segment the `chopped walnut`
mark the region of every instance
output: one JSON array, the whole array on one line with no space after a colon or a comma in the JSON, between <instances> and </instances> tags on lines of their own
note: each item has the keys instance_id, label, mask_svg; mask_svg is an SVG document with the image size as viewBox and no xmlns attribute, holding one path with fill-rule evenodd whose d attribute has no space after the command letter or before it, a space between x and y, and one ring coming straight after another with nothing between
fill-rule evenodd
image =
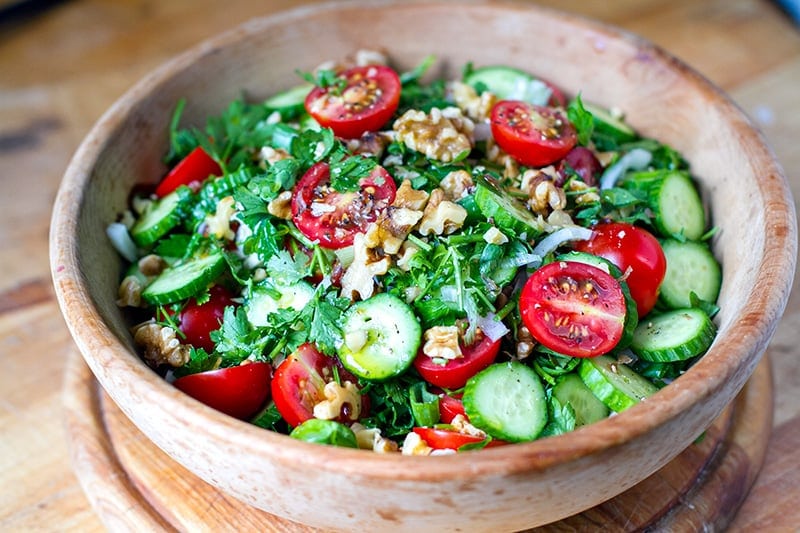
<instances>
[{"instance_id":1,"label":"chopped walnut","mask_svg":"<svg viewBox=\"0 0 800 533\"><path fill-rule=\"evenodd\" d=\"M507 243L509 240L507 236L501 232L498 228L493 226L486 231L483 236L484 241L490 244L501 245Z\"/></svg>"},{"instance_id":2,"label":"chopped walnut","mask_svg":"<svg viewBox=\"0 0 800 533\"><path fill-rule=\"evenodd\" d=\"M236 212L234 200L232 196L228 196L221 199L217 204L215 213L207 215L205 220L209 233L220 239L233 240L235 235L230 226L231 219Z\"/></svg>"},{"instance_id":3,"label":"chopped walnut","mask_svg":"<svg viewBox=\"0 0 800 533\"><path fill-rule=\"evenodd\" d=\"M444 192L438 188L432 191L428 203L425 208L418 230L420 234L425 235L434 234L438 235L449 234L455 231L461 227L466 219L467 213L465 209L459 205L444 199Z\"/></svg>"},{"instance_id":4,"label":"chopped walnut","mask_svg":"<svg viewBox=\"0 0 800 533\"><path fill-rule=\"evenodd\" d=\"M464 357L459 346L459 331L457 326L434 326L425 331L424 335L425 343L423 347L423 353L433 359L439 359L452 360Z\"/></svg>"},{"instance_id":5,"label":"chopped walnut","mask_svg":"<svg viewBox=\"0 0 800 533\"><path fill-rule=\"evenodd\" d=\"M140 259L137 264L138 267L141 273L146 276L158 276L168 266L167 262L160 256L153 254L148 254Z\"/></svg>"},{"instance_id":6,"label":"chopped walnut","mask_svg":"<svg viewBox=\"0 0 800 533\"><path fill-rule=\"evenodd\" d=\"M378 132L366 132L360 137L355 139L351 139L346 142L347 149L352 153L366 156L381 157L385 148L391 140L386 136Z\"/></svg>"},{"instance_id":7,"label":"chopped walnut","mask_svg":"<svg viewBox=\"0 0 800 533\"><path fill-rule=\"evenodd\" d=\"M397 191L392 205L396 207L402 207L414 210L423 210L426 204L427 204L429 195L425 191L413 189L411 183L408 179L404 179Z\"/></svg>"},{"instance_id":8,"label":"chopped walnut","mask_svg":"<svg viewBox=\"0 0 800 533\"><path fill-rule=\"evenodd\" d=\"M402 455L411 455L420 456L431 455L433 449L416 433L412 431L407 434L401 448Z\"/></svg>"},{"instance_id":9,"label":"chopped walnut","mask_svg":"<svg viewBox=\"0 0 800 533\"><path fill-rule=\"evenodd\" d=\"M379 51L366 49L359 49L355 55L355 63L357 66L378 65L388 65L388 59L385 53Z\"/></svg>"},{"instance_id":10,"label":"chopped walnut","mask_svg":"<svg viewBox=\"0 0 800 533\"><path fill-rule=\"evenodd\" d=\"M476 122L486 121L490 118L492 108L497 101L496 95L486 90L479 96L473 87L462 82L454 81L449 84L449 89L457 106L471 119Z\"/></svg>"},{"instance_id":11,"label":"chopped walnut","mask_svg":"<svg viewBox=\"0 0 800 533\"><path fill-rule=\"evenodd\" d=\"M380 428L368 428L357 422L350 425L356 437L357 444L360 449L364 449L371 450L377 453L389 453L398 452L399 448L396 442L382 436Z\"/></svg>"},{"instance_id":12,"label":"chopped walnut","mask_svg":"<svg viewBox=\"0 0 800 533\"><path fill-rule=\"evenodd\" d=\"M530 332L526 326L520 326L517 333L517 339L516 354L517 358L521 360L527 358L533 350L534 346L534 340Z\"/></svg>"},{"instance_id":13,"label":"chopped walnut","mask_svg":"<svg viewBox=\"0 0 800 533\"><path fill-rule=\"evenodd\" d=\"M118 290L118 299L116 303L120 307L140 307L142 302L141 299L142 285L139 279L135 276L127 276L122 281Z\"/></svg>"},{"instance_id":14,"label":"chopped walnut","mask_svg":"<svg viewBox=\"0 0 800 533\"><path fill-rule=\"evenodd\" d=\"M557 186L553 180L553 176L547 172L543 171L530 170L523 173L522 186L522 190L528 192L529 196L528 205L534 213L544 216L555 210L562 210L567 207L566 196L563 189Z\"/></svg>"},{"instance_id":15,"label":"chopped walnut","mask_svg":"<svg viewBox=\"0 0 800 533\"><path fill-rule=\"evenodd\" d=\"M487 434L482 430L471 424L465 416L461 414L457 414L450 423L453 427L456 430L460 433L481 438L486 438Z\"/></svg>"},{"instance_id":16,"label":"chopped walnut","mask_svg":"<svg viewBox=\"0 0 800 533\"><path fill-rule=\"evenodd\" d=\"M600 197L595 188L589 186L582 181L576 179L572 179L565 185L570 192L577 192L586 191L574 197L576 205L580 206L599 202Z\"/></svg>"},{"instance_id":17,"label":"chopped walnut","mask_svg":"<svg viewBox=\"0 0 800 533\"><path fill-rule=\"evenodd\" d=\"M278 218L285 220L291 220L292 216L291 206L292 192L290 191L282 191L278 196L269 202L267 209L270 214Z\"/></svg>"},{"instance_id":18,"label":"chopped walnut","mask_svg":"<svg viewBox=\"0 0 800 533\"><path fill-rule=\"evenodd\" d=\"M260 149L259 156L260 160L272 165L282 160L293 158L286 150L279 148L274 148L269 146L265 146Z\"/></svg>"},{"instance_id":19,"label":"chopped walnut","mask_svg":"<svg viewBox=\"0 0 800 533\"><path fill-rule=\"evenodd\" d=\"M409 148L425 154L428 158L444 162L451 162L459 155L471 151L473 143L472 134L474 127L473 122L462 114L461 110L456 107L450 107L443 110L434 107L429 113L418 110L409 110L396 120L393 126L398 138Z\"/></svg>"},{"instance_id":20,"label":"chopped walnut","mask_svg":"<svg viewBox=\"0 0 800 533\"><path fill-rule=\"evenodd\" d=\"M336 381L331 381L326 384L323 390L323 393L326 399L314 405L313 410L314 417L320 419L331 420L343 415L350 420L357 420L361 412L361 395L358 387L349 381L345 381L343 385L339 385Z\"/></svg>"},{"instance_id":21,"label":"chopped walnut","mask_svg":"<svg viewBox=\"0 0 800 533\"><path fill-rule=\"evenodd\" d=\"M449 173L440 181L439 186L445 193L446 197L450 200L456 201L467 195L474 184L471 174L464 170L457 170Z\"/></svg>"},{"instance_id":22,"label":"chopped walnut","mask_svg":"<svg viewBox=\"0 0 800 533\"><path fill-rule=\"evenodd\" d=\"M504 168L503 175L504 178L512 178L517 176L520 174L519 165L516 160L497 145L493 138L489 138L486 142L486 156L488 160L501 166Z\"/></svg>"},{"instance_id":23,"label":"chopped walnut","mask_svg":"<svg viewBox=\"0 0 800 533\"><path fill-rule=\"evenodd\" d=\"M410 269L410 262L412 258L420 249L406 241L401 248L401 253L396 262L397 267L403 271L407 273Z\"/></svg>"},{"instance_id":24,"label":"chopped walnut","mask_svg":"<svg viewBox=\"0 0 800 533\"><path fill-rule=\"evenodd\" d=\"M365 236L366 246L371 249L379 248L389 255L397 254L406 238L413 228L423 216L423 212L400 207L394 207L390 206L378 216L376 220L368 226Z\"/></svg>"},{"instance_id":25,"label":"chopped walnut","mask_svg":"<svg viewBox=\"0 0 800 533\"><path fill-rule=\"evenodd\" d=\"M342 297L353 298L356 292L362 299L366 299L373 295L375 285L374 277L386 274L390 265L390 259L386 257L375 260L366 245L366 236L358 232L354 237L353 249L354 253L353 261L346 270L341 279Z\"/></svg>"},{"instance_id":26,"label":"chopped walnut","mask_svg":"<svg viewBox=\"0 0 800 533\"><path fill-rule=\"evenodd\" d=\"M159 325L153 321L149 321L134 327L133 331L134 341L144 348L144 359L150 366L155 367L165 364L175 367L181 367L189 361L190 353L189 346L181 344L173 328Z\"/></svg>"}]
</instances>

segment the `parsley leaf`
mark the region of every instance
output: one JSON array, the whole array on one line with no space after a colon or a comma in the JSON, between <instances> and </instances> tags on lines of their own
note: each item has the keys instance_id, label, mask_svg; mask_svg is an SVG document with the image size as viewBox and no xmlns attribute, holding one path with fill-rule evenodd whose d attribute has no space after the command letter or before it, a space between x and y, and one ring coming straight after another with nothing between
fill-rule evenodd
<instances>
[{"instance_id":1,"label":"parsley leaf","mask_svg":"<svg viewBox=\"0 0 800 533\"><path fill-rule=\"evenodd\" d=\"M371 173L377 165L377 162L373 159L359 155L355 155L351 156L342 150L333 153L329 159L330 171L330 183L332 188L340 192L348 192L360 190L360 181Z\"/></svg>"},{"instance_id":2,"label":"parsley leaf","mask_svg":"<svg viewBox=\"0 0 800 533\"><path fill-rule=\"evenodd\" d=\"M577 130L579 144L585 146L590 142L594 128L594 120L592 114L584 108L580 94L578 94L569 104L567 110L567 116L570 121Z\"/></svg>"},{"instance_id":3,"label":"parsley leaf","mask_svg":"<svg viewBox=\"0 0 800 533\"><path fill-rule=\"evenodd\" d=\"M278 284L286 286L291 285L303 279L309 274L308 269L308 261L304 254L298 254L293 257L288 250L282 249L270 257L266 264L266 269L270 278Z\"/></svg>"}]
</instances>

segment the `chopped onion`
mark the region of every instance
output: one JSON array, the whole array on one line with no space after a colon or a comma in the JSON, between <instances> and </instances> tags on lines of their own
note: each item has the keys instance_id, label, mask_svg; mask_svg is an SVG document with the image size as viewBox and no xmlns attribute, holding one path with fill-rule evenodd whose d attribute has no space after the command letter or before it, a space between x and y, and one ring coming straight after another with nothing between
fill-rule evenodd
<instances>
[{"instance_id":1,"label":"chopped onion","mask_svg":"<svg viewBox=\"0 0 800 533\"><path fill-rule=\"evenodd\" d=\"M475 141L483 141L487 140L492 137L490 124L487 122L476 122L473 131L473 136Z\"/></svg>"},{"instance_id":2,"label":"chopped onion","mask_svg":"<svg viewBox=\"0 0 800 533\"><path fill-rule=\"evenodd\" d=\"M480 317L480 319L477 324L486 337L493 341L495 341L501 338L509 332L509 330L505 324L501 321L496 319L495 313L490 313L485 316Z\"/></svg>"},{"instance_id":3,"label":"chopped onion","mask_svg":"<svg viewBox=\"0 0 800 533\"><path fill-rule=\"evenodd\" d=\"M452 303L458 301L458 290L456 286L452 285L449 285L441 287L440 292L440 296L443 301Z\"/></svg>"},{"instance_id":4,"label":"chopped onion","mask_svg":"<svg viewBox=\"0 0 800 533\"><path fill-rule=\"evenodd\" d=\"M635 148L621 157L618 161L605 170L600 179L600 189L603 190L614 187L618 180L629 170L642 170L647 167L652 159L652 154L646 150L639 148Z\"/></svg>"},{"instance_id":5,"label":"chopped onion","mask_svg":"<svg viewBox=\"0 0 800 533\"><path fill-rule=\"evenodd\" d=\"M532 254L540 257L544 257L558 248L562 244L569 241L574 241L587 240L591 238L593 234L592 230L578 226L569 226L561 228L539 241L532 251Z\"/></svg>"},{"instance_id":6,"label":"chopped onion","mask_svg":"<svg viewBox=\"0 0 800 533\"><path fill-rule=\"evenodd\" d=\"M503 268L516 268L522 266L531 266L535 268L541 264L542 260L542 256L531 253L526 253L504 259L500 262L499 266Z\"/></svg>"},{"instance_id":7,"label":"chopped onion","mask_svg":"<svg viewBox=\"0 0 800 533\"><path fill-rule=\"evenodd\" d=\"M107 228L106 232L113 246L119 254L131 263L136 261L139 256L138 248L131 238L127 228L123 223L111 223Z\"/></svg>"}]
</instances>

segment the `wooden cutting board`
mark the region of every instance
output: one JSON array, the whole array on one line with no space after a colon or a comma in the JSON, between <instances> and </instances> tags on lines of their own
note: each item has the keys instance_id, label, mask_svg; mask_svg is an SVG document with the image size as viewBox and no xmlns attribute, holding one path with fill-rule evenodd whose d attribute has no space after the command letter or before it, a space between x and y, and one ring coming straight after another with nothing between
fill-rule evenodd
<instances>
[{"instance_id":1,"label":"wooden cutting board","mask_svg":"<svg viewBox=\"0 0 800 533\"><path fill-rule=\"evenodd\" d=\"M64 390L67 429L73 466L83 488L102 521L113 531L152 531L156 530L209 531L257 530L268 532L312 532L311 528L273 516L239 502L196 477L152 444L126 417L102 390L77 352L69 355ZM727 527L744 500L763 462L772 424L773 392L769 359L765 356L747 385L699 440L666 466L639 484L611 500L580 514L541 528L536 531L610 531L667 530L672 532L715 531Z\"/></svg>"}]
</instances>

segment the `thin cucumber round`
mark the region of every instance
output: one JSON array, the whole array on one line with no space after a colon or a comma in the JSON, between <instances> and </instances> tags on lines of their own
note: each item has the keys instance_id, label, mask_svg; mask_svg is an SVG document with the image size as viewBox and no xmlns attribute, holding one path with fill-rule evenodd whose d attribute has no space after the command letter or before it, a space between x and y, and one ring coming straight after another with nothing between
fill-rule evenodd
<instances>
[{"instance_id":1,"label":"thin cucumber round","mask_svg":"<svg viewBox=\"0 0 800 533\"><path fill-rule=\"evenodd\" d=\"M131 237L140 247L149 247L166 234L180 222L179 210L180 206L180 196L177 191L169 194L160 199L151 205L131 229Z\"/></svg>"},{"instance_id":2,"label":"thin cucumber round","mask_svg":"<svg viewBox=\"0 0 800 533\"><path fill-rule=\"evenodd\" d=\"M494 94L501 100L520 100L538 105L546 105L552 95L552 90L542 81L521 70L505 66L488 66L473 70L463 81L476 89L482 86Z\"/></svg>"},{"instance_id":3,"label":"thin cucumber round","mask_svg":"<svg viewBox=\"0 0 800 533\"><path fill-rule=\"evenodd\" d=\"M303 280L288 286L269 287L265 286L256 286L248 295L244 304L245 311L249 321L253 326L261 327L269 325L269 316L281 309L293 309L297 311L302 310L314 297L314 288L308 283Z\"/></svg>"},{"instance_id":4,"label":"thin cucumber round","mask_svg":"<svg viewBox=\"0 0 800 533\"><path fill-rule=\"evenodd\" d=\"M661 242L667 264L666 274L660 288L660 300L670 308L675 309L691 307L690 294L695 293L697 297L708 302L715 302L719 294L722 277L720 266L706 243L689 241L684 242L673 239L666 239Z\"/></svg>"},{"instance_id":5,"label":"thin cucumber round","mask_svg":"<svg viewBox=\"0 0 800 533\"><path fill-rule=\"evenodd\" d=\"M295 117L304 111L304 105L305 99L313 87L311 84L302 84L272 96L264 101L264 106L272 111L278 111L284 119L289 119Z\"/></svg>"},{"instance_id":6,"label":"thin cucumber round","mask_svg":"<svg viewBox=\"0 0 800 533\"><path fill-rule=\"evenodd\" d=\"M544 223L520 202L501 189L493 178L486 176L479 176L476 181L475 201L483 216L494 221L496 227L512 232L517 235L526 234L528 239L534 238L542 233L544 229Z\"/></svg>"},{"instance_id":7,"label":"thin cucumber round","mask_svg":"<svg viewBox=\"0 0 800 533\"><path fill-rule=\"evenodd\" d=\"M688 240L698 240L705 233L706 221L705 210L699 193L694 183L687 172L656 170L628 174L622 184L625 188L641 190L647 194L649 205L654 214L653 222L659 232L666 236L677 235L682 235Z\"/></svg>"},{"instance_id":8,"label":"thin cucumber round","mask_svg":"<svg viewBox=\"0 0 800 533\"><path fill-rule=\"evenodd\" d=\"M578 375L574 373L570 373L561 377L555 386L552 391L553 396L563 405L570 405L574 411L575 417L575 425L580 426L596 422L608 417L609 413L608 407L596 397L584 383Z\"/></svg>"},{"instance_id":9,"label":"thin cucumber round","mask_svg":"<svg viewBox=\"0 0 800 533\"><path fill-rule=\"evenodd\" d=\"M163 305L179 301L198 294L224 272L226 262L222 253L214 253L203 257L193 258L176 266L165 269L142 293L143 300L152 305Z\"/></svg>"},{"instance_id":10,"label":"thin cucumber round","mask_svg":"<svg viewBox=\"0 0 800 533\"><path fill-rule=\"evenodd\" d=\"M422 333L420 324L411 308L402 300L388 293L381 293L366 300L358 302L348 309L343 316L342 328L344 341L337 351L340 359L345 368L357 376L371 381L382 381L399 375L409 368L417 354L419 347Z\"/></svg>"},{"instance_id":11,"label":"thin cucumber round","mask_svg":"<svg viewBox=\"0 0 800 533\"><path fill-rule=\"evenodd\" d=\"M585 110L591 113L595 130L614 139L618 143L622 143L629 142L636 139L637 135L633 128L614 116L604 107L588 102L582 102Z\"/></svg>"},{"instance_id":12,"label":"thin cucumber round","mask_svg":"<svg viewBox=\"0 0 800 533\"><path fill-rule=\"evenodd\" d=\"M705 312L697 308L688 308L670 311L662 314L650 317L640 323L635 332L631 345L631 349L637 356L646 361L655 362L668 362L683 361L704 353L710 346L714 339L716 332L716 327Z\"/></svg>"},{"instance_id":13,"label":"thin cucumber round","mask_svg":"<svg viewBox=\"0 0 800 533\"><path fill-rule=\"evenodd\" d=\"M655 393L658 389L654 384L614 358L604 355L596 357L583 359L578 368L579 377L594 395L613 411L620 412L636 404L642 400Z\"/></svg>"},{"instance_id":14,"label":"thin cucumber round","mask_svg":"<svg viewBox=\"0 0 800 533\"><path fill-rule=\"evenodd\" d=\"M505 362L491 365L474 376L467 382L462 400L467 415L471 423L493 437L511 442L522 442L536 439L547 424L548 412L546 396L540 378L533 369L519 362Z\"/></svg>"}]
</instances>

